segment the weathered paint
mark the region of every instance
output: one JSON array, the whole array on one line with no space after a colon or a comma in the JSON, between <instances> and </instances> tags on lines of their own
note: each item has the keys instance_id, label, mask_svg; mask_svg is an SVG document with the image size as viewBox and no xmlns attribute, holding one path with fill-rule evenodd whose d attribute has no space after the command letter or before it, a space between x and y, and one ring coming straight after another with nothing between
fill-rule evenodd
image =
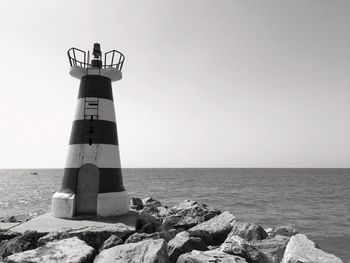
<instances>
[{"instance_id":1,"label":"weathered paint","mask_svg":"<svg viewBox=\"0 0 350 263\"><path fill-rule=\"evenodd\" d=\"M102 68L104 69L84 68L76 65L72 67L71 67L69 72L72 77L79 79L86 75L99 75L104 76L110 78L112 82L120 80L122 77L122 72L112 67Z\"/></svg>"},{"instance_id":2,"label":"weathered paint","mask_svg":"<svg viewBox=\"0 0 350 263\"><path fill-rule=\"evenodd\" d=\"M112 88L110 79L106 77L102 76L94 75L87 75L83 77L82 76L79 89L78 98L94 97L103 98L111 100L113 100Z\"/></svg>"},{"instance_id":3,"label":"weathered paint","mask_svg":"<svg viewBox=\"0 0 350 263\"><path fill-rule=\"evenodd\" d=\"M86 112L88 115L90 111L88 111L84 108L89 107L89 104L94 104L96 99L97 101L98 106L96 106L97 109L98 119L112 122L116 122L114 107L114 104L112 100L94 97L86 97L88 98L84 98L78 99L78 103L75 115L74 120L84 120ZM90 113L95 114L95 110L91 109L93 111Z\"/></svg>"},{"instance_id":4,"label":"weathered paint","mask_svg":"<svg viewBox=\"0 0 350 263\"><path fill-rule=\"evenodd\" d=\"M98 194L97 203L97 214L104 217L116 215L120 215L125 214L129 211L129 196L127 192L123 191L124 192L120 192L102 193Z\"/></svg>"},{"instance_id":5,"label":"weathered paint","mask_svg":"<svg viewBox=\"0 0 350 263\"><path fill-rule=\"evenodd\" d=\"M54 217L63 218L71 218L74 216L75 212L75 194L69 193L65 193L57 192L53 195L52 200L52 208L51 206L52 213Z\"/></svg>"},{"instance_id":6,"label":"weathered paint","mask_svg":"<svg viewBox=\"0 0 350 263\"><path fill-rule=\"evenodd\" d=\"M99 172L97 166L90 164L85 164L79 169L78 174L77 182L76 205L76 214L96 214L97 210L97 197L99 189Z\"/></svg>"},{"instance_id":7,"label":"weathered paint","mask_svg":"<svg viewBox=\"0 0 350 263\"><path fill-rule=\"evenodd\" d=\"M77 120L73 122L71 134L69 144L88 144L92 141L92 144L109 144L118 145L118 141L116 123L108 121L100 120Z\"/></svg>"},{"instance_id":8,"label":"weathered paint","mask_svg":"<svg viewBox=\"0 0 350 263\"><path fill-rule=\"evenodd\" d=\"M126 191L123 185L122 174L121 168L99 168L100 181L99 182L99 193L113 192L117 192ZM77 179L79 168L64 168L64 174L62 182L62 186L60 192L69 193L76 193Z\"/></svg>"},{"instance_id":9,"label":"weathered paint","mask_svg":"<svg viewBox=\"0 0 350 263\"><path fill-rule=\"evenodd\" d=\"M95 165L101 168L120 168L121 166L120 162L119 149L117 145L105 144L91 144L93 145L85 144L74 144L68 146L68 154L66 162L66 168L78 168L85 164L90 163Z\"/></svg>"}]
</instances>

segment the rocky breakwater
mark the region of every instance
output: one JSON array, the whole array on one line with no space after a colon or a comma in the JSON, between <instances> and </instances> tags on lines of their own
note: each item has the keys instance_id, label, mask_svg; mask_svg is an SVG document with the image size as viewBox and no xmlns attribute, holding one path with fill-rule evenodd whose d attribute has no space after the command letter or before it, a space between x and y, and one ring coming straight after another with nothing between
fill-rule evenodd
<instances>
[{"instance_id":1,"label":"rocky breakwater","mask_svg":"<svg viewBox=\"0 0 350 263\"><path fill-rule=\"evenodd\" d=\"M10 230L0 230L0 262L18 263L23 262L48 262L93 263L121 262L170 263L207 263L212 262L235 263L341 263L341 259L320 249L316 244L304 235L297 232L293 227L287 226L265 229L251 222L242 222L230 211L222 212L199 202L187 200L169 208L153 198L131 198L130 205L138 214L138 221L136 231L131 232L129 228L120 223L111 225L107 227L88 227L80 229L68 229L60 232L40 233L33 231L22 233L17 233Z\"/></svg>"}]
</instances>

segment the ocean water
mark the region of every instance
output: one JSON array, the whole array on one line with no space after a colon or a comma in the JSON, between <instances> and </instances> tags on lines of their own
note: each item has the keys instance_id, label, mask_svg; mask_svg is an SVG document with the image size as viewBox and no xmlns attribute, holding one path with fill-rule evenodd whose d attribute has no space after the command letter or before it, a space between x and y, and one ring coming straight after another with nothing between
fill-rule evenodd
<instances>
[{"instance_id":1,"label":"ocean water","mask_svg":"<svg viewBox=\"0 0 350 263\"><path fill-rule=\"evenodd\" d=\"M274 227L282 225L293 225L298 231L307 235L313 240L324 250L334 254L341 258L346 262L350 262L350 169L199 169L187 169L123 169L124 184L131 196L142 197L152 196L170 207L185 199L190 199L202 202L219 209L233 211L237 218L243 221L256 223L264 227ZM52 194L60 188L63 170L57 169L14 170L0 170L0 216L16 215L26 213L39 214L49 211ZM30 174L37 171L37 175Z\"/></svg>"}]
</instances>

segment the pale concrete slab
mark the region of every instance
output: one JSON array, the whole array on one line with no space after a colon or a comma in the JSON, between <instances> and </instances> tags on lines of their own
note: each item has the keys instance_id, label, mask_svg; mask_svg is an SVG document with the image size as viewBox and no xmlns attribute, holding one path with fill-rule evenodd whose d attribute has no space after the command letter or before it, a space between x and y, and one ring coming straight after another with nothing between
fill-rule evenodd
<instances>
[{"instance_id":1,"label":"pale concrete slab","mask_svg":"<svg viewBox=\"0 0 350 263\"><path fill-rule=\"evenodd\" d=\"M23 232L30 230L36 231L41 233L45 233L57 231L61 231L69 229L79 229L91 226L96 227L101 226L105 226L118 223L124 223L131 231L135 231L136 227L138 213L135 211L130 211L125 215L112 217L96 218L96 216L90 216L78 217L71 219L65 219L57 218L53 217L51 213L47 213L20 224L11 228L12 231Z\"/></svg>"},{"instance_id":2,"label":"pale concrete slab","mask_svg":"<svg viewBox=\"0 0 350 263\"><path fill-rule=\"evenodd\" d=\"M14 227L20 224L22 224L22 222L8 223L6 223L0 222L0 229L2 230L6 230Z\"/></svg>"}]
</instances>

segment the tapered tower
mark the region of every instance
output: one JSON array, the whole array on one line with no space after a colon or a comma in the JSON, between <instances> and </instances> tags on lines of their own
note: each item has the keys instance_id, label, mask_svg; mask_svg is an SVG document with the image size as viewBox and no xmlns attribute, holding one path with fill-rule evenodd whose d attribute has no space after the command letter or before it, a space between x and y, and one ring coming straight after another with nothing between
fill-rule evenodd
<instances>
[{"instance_id":1,"label":"tapered tower","mask_svg":"<svg viewBox=\"0 0 350 263\"><path fill-rule=\"evenodd\" d=\"M122 69L125 57L120 52L113 50L105 53L103 61L100 45L95 42L90 62L90 51L86 52L76 48L68 49L68 56L70 64L70 75L80 80L80 84L76 112L72 127L67 158L61 189L52 196L52 215L60 218L70 218L81 215L90 214L104 217L125 214L129 211L129 197L123 185L118 144L118 139L112 89L112 83L122 78Z\"/></svg>"}]
</instances>

